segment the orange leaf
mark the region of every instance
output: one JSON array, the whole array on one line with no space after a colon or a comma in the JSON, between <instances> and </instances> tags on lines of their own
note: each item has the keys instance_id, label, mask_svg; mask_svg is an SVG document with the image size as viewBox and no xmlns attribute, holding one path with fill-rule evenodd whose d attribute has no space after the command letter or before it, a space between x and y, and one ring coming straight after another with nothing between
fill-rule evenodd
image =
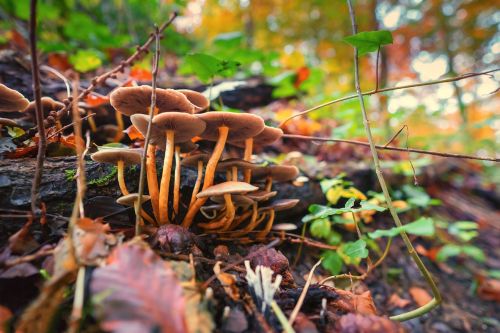
<instances>
[{"instance_id":1,"label":"orange leaf","mask_svg":"<svg viewBox=\"0 0 500 333\"><path fill-rule=\"evenodd\" d=\"M6 153L5 157L6 156L8 158L12 158L12 159L25 157L31 153L36 151L37 150L37 146L29 146L27 147L21 147L16 149L15 151Z\"/></svg>"},{"instance_id":2,"label":"orange leaf","mask_svg":"<svg viewBox=\"0 0 500 333\"><path fill-rule=\"evenodd\" d=\"M69 63L67 55L62 53L50 53L48 56L48 65L60 71L65 71L71 68L72 68L71 64Z\"/></svg>"},{"instance_id":3,"label":"orange leaf","mask_svg":"<svg viewBox=\"0 0 500 333\"><path fill-rule=\"evenodd\" d=\"M102 105L109 104L109 97L107 96L102 96L93 94L89 94L85 99L85 103L89 105L91 107L97 107Z\"/></svg>"},{"instance_id":4,"label":"orange leaf","mask_svg":"<svg viewBox=\"0 0 500 333\"><path fill-rule=\"evenodd\" d=\"M302 83L303 82L309 78L310 72L309 68L305 67L298 68L296 78L294 84L295 88L299 88Z\"/></svg>"},{"instance_id":5,"label":"orange leaf","mask_svg":"<svg viewBox=\"0 0 500 333\"><path fill-rule=\"evenodd\" d=\"M424 289L419 287L411 287L409 290L410 295L418 306L423 306L430 302L432 298L428 292Z\"/></svg>"},{"instance_id":6,"label":"orange leaf","mask_svg":"<svg viewBox=\"0 0 500 333\"><path fill-rule=\"evenodd\" d=\"M144 140L144 137L141 132L137 130L137 129L133 124L123 131L123 132L127 134L131 140Z\"/></svg>"},{"instance_id":7,"label":"orange leaf","mask_svg":"<svg viewBox=\"0 0 500 333\"><path fill-rule=\"evenodd\" d=\"M366 291L359 295L354 295L353 299L354 307L357 313L365 315L372 315L370 314L376 315L376 310L370 291Z\"/></svg>"},{"instance_id":8,"label":"orange leaf","mask_svg":"<svg viewBox=\"0 0 500 333\"><path fill-rule=\"evenodd\" d=\"M411 301L406 299L401 298L400 296L395 293L393 293L390 297L388 301L388 303L391 307L402 308L406 307L407 306L411 303Z\"/></svg>"},{"instance_id":9,"label":"orange leaf","mask_svg":"<svg viewBox=\"0 0 500 333\"><path fill-rule=\"evenodd\" d=\"M130 73L130 77L135 80L138 81L150 81L152 80L152 76L151 71L140 67L135 66L131 69Z\"/></svg>"},{"instance_id":10,"label":"orange leaf","mask_svg":"<svg viewBox=\"0 0 500 333\"><path fill-rule=\"evenodd\" d=\"M478 278L479 285L477 291L477 293L480 298L484 300L500 302L500 280L480 278L479 280Z\"/></svg>"}]
</instances>

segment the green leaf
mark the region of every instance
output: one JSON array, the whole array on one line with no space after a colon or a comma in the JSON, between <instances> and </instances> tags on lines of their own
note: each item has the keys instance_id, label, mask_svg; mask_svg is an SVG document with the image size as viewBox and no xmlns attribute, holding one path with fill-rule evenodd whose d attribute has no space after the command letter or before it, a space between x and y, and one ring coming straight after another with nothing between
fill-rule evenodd
<instances>
[{"instance_id":1,"label":"green leaf","mask_svg":"<svg viewBox=\"0 0 500 333\"><path fill-rule=\"evenodd\" d=\"M343 265L343 263L342 259L337 252L333 251L326 251L323 257L322 266L329 271L332 275L336 275L340 273Z\"/></svg>"},{"instance_id":2,"label":"green leaf","mask_svg":"<svg viewBox=\"0 0 500 333\"><path fill-rule=\"evenodd\" d=\"M367 201L361 201L360 206L361 204L361 209L360 207L359 211L371 210L374 210L380 212L386 211L388 209L385 207L383 207L372 203Z\"/></svg>"},{"instance_id":3,"label":"green leaf","mask_svg":"<svg viewBox=\"0 0 500 333\"><path fill-rule=\"evenodd\" d=\"M70 56L69 60L76 70L83 73L94 70L102 65L102 61L101 59L103 55L99 52L91 49L85 50L78 50L77 53Z\"/></svg>"},{"instance_id":4,"label":"green leaf","mask_svg":"<svg viewBox=\"0 0 500 333\"><path fill-rule=\"evenodd\" d=\"M352 259L362 258L366 258L367 257L369 252L368 251L366 247L366 245L367 245L365 241L360 239L354 242L349 242L342 245L342 253Z\"/></svg>"},{"instance_id":5,"label":"green leaf","mask_svg":"<svg viewBox=\"0 0 500 333\"><path fill-rule=\"evenodd\" d=\"M446 260L451 257L458 256L462 251L461 247L457 245L453 244L447 244L440 249L436 256L437 261L441 262Z\"/></svg>"},{"instance_id":6,"label":"green leaf","mask_svg":"<svg viewBox=\"0 0 500 333\"><path fill-rule=\"evenodd\" d=\"M351 197L351 199L350 197L346 203L345 202L345 207L343 208L350 209L354 206L355 200L355 198Z\"/></svg>"},{"instance_id":7,"label":"green leaf","mask_svg":"<svg viewBox=\"0 0 500 333\"><path fill-rule=\"evenodd\" d=\"M22 128L18 127L14 127L6 126L8 133L9 136L13 138L16 138L21 136L26 133L25 132Z\"/></svg>"},{"instance_id":8,"label":"green leaf","mask_svg":"<svg viewBox=\"0 0 500 333\"><path fill-rule=\"evenodd\" d=\"M410 234L421 236L433 236L435 231L434 222L431 218L422 217L417 220L413 222L406 224L401 227L396 227L389 229L384 230L380 229L373 232L368 233L368 236L373 239L376 239L382 237L394 237L400 234L401 231L404 231Z\"/></svg>"},{"instance_id":9,"label":"green leaf","mask_svg":"<svg viewBox=\"0 0 500 333\"><path fill-rule=\"evenodd\" d=\"M472 245L463 245L461 249L463 253L470 257L478 262L482 263L486 261L486 257L482 249Z\"/></svg>"},{"instance_id":10,"label":"green leaf","mask_svg":"<svg viewBox=\"0 0 500 333\"><path fill-rule=\"evenodd\" d=\"M190 67L192 73L196 75L200 80L206 83L210 81L217 73L219 69L220 61L216 58L212 56L206 54L198 53L190 54L185 57L184 63Z\"/></svg>"},{"instance_id":11,"label":"green leaf","mask_svg":"<svg viewBox=\"0 0 500 333\"><path fill-rule=\"evenodd\" d=\"M330 233L326 238L326 240L329 245L339 245L342 240L342 236L340 233L333 230L332 229Z\"/></svg>"},{"instance_id":12,"label":"green leaf","mask_svg":"<svg viewBox=\"0 0 500 333\"><path fill-rule=\"evenodd\" d=\"M326 219L317 219L311 224L310 229L311 234L316 237L321 238L325 238L329 236L331 230L331 226L330 222Z\"/></svg>"},{"instance_id":13,"label":"green leaf","mask_svg":"<svg viewBox=\"0 0 500 333\"><path fill-rule=\"evenodd\" d=\"M347 36L343 40L357 49L360 56L372 52L377 51L381 46L385 45L392 44L393 40L391 32L384 30L376 31L360 32L355 35Z\"/></svg>"}]
</instances>

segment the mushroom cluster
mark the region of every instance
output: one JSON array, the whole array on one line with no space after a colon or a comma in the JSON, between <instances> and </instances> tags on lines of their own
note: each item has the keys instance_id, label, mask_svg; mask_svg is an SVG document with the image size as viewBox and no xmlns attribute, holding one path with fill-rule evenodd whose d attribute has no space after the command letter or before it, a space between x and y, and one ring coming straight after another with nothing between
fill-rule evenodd
<instances>
[{"instance_id":1,"label":"mushroom cluster","mask_svg":"<svg viewBox=\"0 0 500 333\"><path fill-rule=\"evenodd\" d=\"M273 226L276 212L294 207L299 200L291 199L270 201L278 193L272 190L273 182L284 182L294 180L299 174L297 167L274 165L270 166L256 164L251 161L254 149L269 145L281 137L284 133L279 129L266 126L262 118L253 114L216 111L206 111L210 102L200 93L189 90L156 89L156 104L151 125L149 113L152 90L151 86L120 87L110 94L111 105L119 112L129 117L133 125L145 138L149 125L151 129L150 142L146 153L147 159L146 164L147 186L149 195L144 197L150 200L154 218L143 212L144 219L153 224L164 225L171 223L181 224L185 229L195 226L207 233L215 233L228 237L241 237L255 230L257 239L264 239ZM140 163L141 149L106 149L93 154L92 158L99 162L116 163L118 171L118 179L123 196L128 196L127 204L134 204L134 197L128 192L124 179L124 165ZM197 169L197 177L189 197L181 198L181 167ZM226 145L243 148L242 158L224 158ZM164 151L161 178L157 175L156 160L158 151ZM202 152L195 143L203 140L212 142L211 149Z\"/></svg>"}]
</instances>

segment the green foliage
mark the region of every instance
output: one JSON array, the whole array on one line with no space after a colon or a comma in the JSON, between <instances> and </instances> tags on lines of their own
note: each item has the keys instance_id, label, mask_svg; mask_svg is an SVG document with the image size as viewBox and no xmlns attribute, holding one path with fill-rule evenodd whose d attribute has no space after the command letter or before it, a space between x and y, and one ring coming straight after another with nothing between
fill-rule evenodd
<instances>
[{"instance_id":1,"label":"green foliage","mask_svg":"<svg viewBox=\"0 0 500 333\"><path fill-rule=\"evenodd\" d=\"M363 240L361 239L354 242L349 242L345 243L340 247L341 253L353 260L367 258L368 256L368 250L366 247L367 243Z\"/></svg>"},{"instance_id":2,"label":"green foliage","mask_svg":"<svg viewBox=\"0 0 500 333\"><path fill-rule=\"evenodd\" d=\"M325 218L320 218L322 219L317 219L313 221L310 227L310 231L313 236L315 237L322 238L326 238L329 236L331 229L331 225L329 220Z\"/></svg>"},{"instance_id":3,"label":"green foliage","mask_svg":"<svg viewBox=\"0 0 500 333\"><path fill-rule=\"evenodd\" d=\"M392 44L393 40L391 32L384 30L376 31L361 32L354 35L345 37L343 40L354 47L358 49L358 54L361 56L368 53L376 51L382 46Z\"/></svg>"},{"instance_id":4,"label":"green foliage","mask_svg":"<svg viewBox=\"0 0 500 333\"><path fill-rule=\"evenodd\" d=\"M240 65L238 62L230 60L221 60L211 55L200 53L188 54L184 59L184 63L181 71L186 74L189 73L196 75L200 81L207 83L214 79L215 76L229 77L235 74Z\"/></svg>"},{"instance_id":5,"label":"green foliage","mask_svg":"<svg viewBox=\"0 0 500 333\"><path fill-rule=\"evenodd\" d=\"M394 237L398 235L403 231L409 234L420 236L433 236L435 233L434 221L430 218L426 217L422 217L410 223L406 224L401 227L394 227L387 230L379 229L373 232L368 233L369 237L373 239L384 237Z\"/></svg>"},{"instance_id":6,"label":"green foliage","mask_svg":"<svg viewBox=\"0 0 500 333\"><path fill-rule=\"evenodd\" d=\"M436 259L439 261L446 261L447 259L461 255L465 255L479 262L485 262L486 257L483 251L479 248L475 246L471 245L446 244L441 248L437 254Z\"/></svg>"},{"instance_id":7,"label":"green foliage","mask_svg":"<svg viewBox=\"0 0 500 333\"><path fill-rule=\"evenodd\" d=\"M335 215L339 215L345 213L355 213L363 211L371 210L375 210L381 212L387 210L387 208L376 205L366 201L361 201L359 208L353 208L355 200L354 198L350 198L346 203L344 208L334 208L326 206L315 204L309 206L309 210L310 214L307 215L302 218L302 222L305 223L318 219L324 219L330 216Z\"/></svg>"},{"instance_id":8,"label":"green foliage","mask_svg":"<svg viewBox=\"0 0 500 333\"><path fill-rule=\"evenodd\" d=\"M64 170L65 175L66 179L66 180L70 182L74 180L76 175L76 169L68 169Z\"/></svg>"},{"instance_id":9,"label":"green foliage","mask_svg":"<svg viewBox=\"0 0 500 333\"><path fill-rule=\"evenodd\" d=\"M329 270L331 274L336 275L340 273L342 269L343 264L343 260L342 259L338 253L334 251L325 251L323 255L323 258L322 265L325 269Z\"/></svg>"},{"instance_id":10,"label":"green foliage","mask_svg":"<svg viewBox=\"0 0 500 333\"><path fill-rule=\"evenodd\" d=\"M77 51L77 53L70 56L69 60L76 70L83 73L88 72L94 70L98 68L102 65L102 60L103 55L98 51L89 49L87 50L81 50Z\"/></svg>"},{"instance_id":11,"label":"green foliage","mask_svg":"<svg viewBox=\"0 0 500 333\"><path fill-rule=\"evenodd\" d=\"M448 232L452 235L456 237L463 242L468 242L478 236L478 225L476 222L468 221L459 221L449 224L448 228Z\"/></svg>"}]
</instances>

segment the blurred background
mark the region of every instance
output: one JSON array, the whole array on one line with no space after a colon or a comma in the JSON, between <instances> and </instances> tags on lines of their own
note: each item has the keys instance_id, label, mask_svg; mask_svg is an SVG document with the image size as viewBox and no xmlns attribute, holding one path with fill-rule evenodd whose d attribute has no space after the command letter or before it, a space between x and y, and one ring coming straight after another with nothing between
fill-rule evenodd
<instances>
[{"instance_id":1,"label":"blurred background","mask_svg":"<svg viewBox=\"0 0 500 333\"><path fill-rule=\"evenodd\" d=\"M346 3L342 0L106 0L39 0L39 46L45 63L61 71L72 69L91 74L104 70L133 52L135 46L145 41L152 30L153 23L162 24L174 10L181 12L173 27L166 30L162 43L161 76L161 86L209 86L225 81L257 79L273 87L272 95L274 102L260 110L276 122L305 109L354 92L353 71L353 48L341 40L352 33ZM481 0L361 0L355 1L359 31L391 30L395 42L381 50L379 64L379 87L388 87L415 83L498 68L499 63L500 41L500 12L497 1ZM380 143L384 142L404 125L409 125L409 144L414 147L457 152L495 155L500 137L498 82L495 74L460 81L375 95L367 99L375 135ZM298 118L289 123L289 130L297 134L312 134L332 135L337 138L357 138L365 137L358 102L354 99L315 111L306 118ZM0 48L26 50L27 22L29 15L29 1L0 0ZM227 68L209 77L200 74L186 56L193 53L207 54L228 64ZM361 58L362 89L366 91L375 89L376 67L376 52ZM150 77L151 59L150 55L131 69L131 76L146 82Z\"/></svg>"}]
</instances>

